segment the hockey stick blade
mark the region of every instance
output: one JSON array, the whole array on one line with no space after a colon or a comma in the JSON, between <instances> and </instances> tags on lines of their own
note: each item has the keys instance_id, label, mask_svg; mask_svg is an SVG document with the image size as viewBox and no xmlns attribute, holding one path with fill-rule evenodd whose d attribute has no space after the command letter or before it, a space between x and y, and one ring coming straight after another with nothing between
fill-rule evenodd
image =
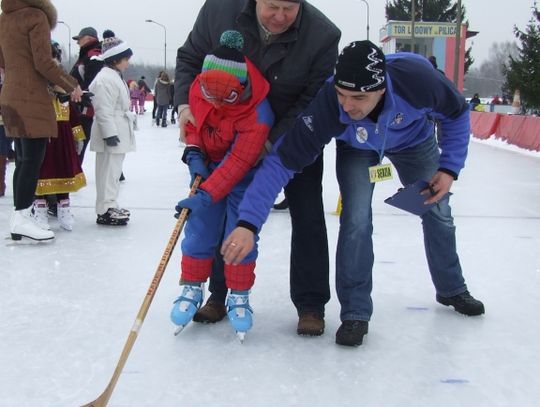
<instances>
[{"instance_id":1,"label":"hockey stick blade","mask_svg":"<svg viewBox=\"0 0 540 407\"><path fill-rule=\"evenodd\" d=\"M186 221L189 212L187 208L183 208L181 212L169 240L142 304L140 308L125 344L113 374L106 388L100 396L95 400L81 407L106 407L122 371L140 330L163 275ZM197 188L202 180L201 176L197 176L192 185L189 196L195 194Z\"/></svg>"}]
</instances>

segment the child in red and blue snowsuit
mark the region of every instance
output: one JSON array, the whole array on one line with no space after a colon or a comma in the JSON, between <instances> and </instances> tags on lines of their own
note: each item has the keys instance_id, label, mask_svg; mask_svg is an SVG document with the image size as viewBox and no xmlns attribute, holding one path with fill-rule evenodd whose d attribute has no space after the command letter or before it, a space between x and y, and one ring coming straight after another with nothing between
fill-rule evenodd
<instances>
[{"instance_id":1,"label":"child in red and blue snowsuit","mask_svg":"<svg viewBox=\"0 0 540 407\"><path fill-rule=\"evenodd\" d=\"M191 321L203 298L202 285L210 276L215 250L220 241L224 223L226 236L237 224L237 208L255 172L257 163L275 117L266 98L270 86L257 69L239 50L243 42L241 34L236 31L227 31L222 34L219 47L212 51L204 60L201 73L195 79L190 89L189 103L197 125L188 123L186 127L187 146L182 159L187 163L193 180L196 175L201 175L204 180L200 185L195 195L179 202L175 210L190 209L182 244L181 279L181 294L175 302L170 318L181 329ZM256 245L239 265L225 265L226 284L230 291L227 300L227 307L229 319L241 338L252 325L251 311L248 294L255 281L255 261L257 257Z\"/></svg>"}]
</instances>

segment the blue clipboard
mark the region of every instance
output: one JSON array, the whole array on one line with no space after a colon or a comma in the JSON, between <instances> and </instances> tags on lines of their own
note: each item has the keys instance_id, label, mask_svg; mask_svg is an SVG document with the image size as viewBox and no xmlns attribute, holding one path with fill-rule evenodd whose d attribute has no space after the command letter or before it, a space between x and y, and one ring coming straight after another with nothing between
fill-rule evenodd
<instances>
[{"instance_id":1,"label":"blue clipboard","mask_svg":"<svg viewBox=\"0 0 540 407\"><path fill-rule=\"evenodd\" d=\"M438 203L426 204L423 203L430 197L426 195L421 195L420 192L429 187L429 183L423 180L419 180L414 183L406 186L390 197L384 200L384 202L390 205L406 211L416 215L421 216L431 209L434 206ZM444 199L451 195L449 191L442 199Z\"/></svg>"}]
</instances>

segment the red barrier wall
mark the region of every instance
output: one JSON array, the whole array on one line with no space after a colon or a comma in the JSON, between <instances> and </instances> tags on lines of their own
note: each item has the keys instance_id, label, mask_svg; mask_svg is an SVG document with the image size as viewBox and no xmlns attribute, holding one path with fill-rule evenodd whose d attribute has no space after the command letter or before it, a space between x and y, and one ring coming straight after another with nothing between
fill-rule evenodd
<instances>
[{"instance_id":1,"label":"red barrier wall","mask_svg":"<svg viewBox=\"0 0 540 407\"><path fill-rule=\"evenodd\" d=\"M477 112L473 111L470 113L471 121L471 131L474 137L485 139L494 134L496 137L504 140L511 144L530 150L540 151L540 117L516 115L510 115L494 113Z\"/></svg>"},{"instance_id":2,"label":"red barrier wall","mask_svg":"<svg viewBox=\"0 0 540 407\"><path fill-rule=\"evenodd\" d=\"M529 147L524 147L533 150L540 151L540 117L535 117L527 116L523 127L524 141Z\"/></svg>"},{"instance_id":3,"label":"red barrier wall","mask_svg":"<svg viewBox=\"0 0 540 407\"><path fill-rule=\"evenodd\" d=\"M488 139L491 135L495 134L501 115L496 113L490 113L471 111L470 115L471 121L471 131L475 137L483 139Z\"/></svg>"},{"instance_id":4,"label":"red barrier wall","mask_svg":"<svg viewBox=\"0 0 540 407\"><path fill-rule=\"evenodd\" d=\"M497 138L504 140L512 144L512 140L516 141L516 140L521 133L521 129L524 122L525 116L510 116L506 115L502 117L499 123L499 126L495 134Z\"/></svg>"}]
</instances>

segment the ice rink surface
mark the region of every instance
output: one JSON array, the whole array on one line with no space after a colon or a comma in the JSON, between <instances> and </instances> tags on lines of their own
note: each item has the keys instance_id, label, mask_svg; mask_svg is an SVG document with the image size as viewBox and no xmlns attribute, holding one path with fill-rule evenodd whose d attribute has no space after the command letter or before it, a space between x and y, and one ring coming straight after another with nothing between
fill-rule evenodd
<instances>
[{"instance_id":1,"label":"ice rink surface","mask_svg":"<svg viewBox=\"0 0 540 407\"><path fill-rule=\"evenodd\" d=\"M205 406L308 407L458 407L532 407L540 405L540 317L540 156L493 147L489 142L471 142L467 164L454 186L452 201L462 266L471 293L485 303L486 315L469 319L437 303L424 256L420 220L382 203L400 187L396 179L377 186L374 198L375 255L374 278L374 312L364 344L358 348L340 347L333 342L339 323L339 305L334 293L326 309L326 332L318 339L296 336L297 315L289 299L288 276L290 225L288 212L273 212L262 232L256 282L250 300L254 310L254 326L241 346L227 320L214 325L191 324L176 338L168 315L178 293L180 247L176 249L109 404L114 407L200 407ZM20 245L8 239L12 201L11 184L0 204L0 407L78 407L96 398L107 385L174 226L174 205L188 193L189 173L180 159L182 153L177 127L155 128L148 112L139 120L138 151L126 157L119 204L133 212L128 227L103 227L95 224L94 153L88 153L84 167L89 186L71 196L77 223L72 233L60 230L55 219L50 222L58 237L52 244ZM333 214L338 196L334 167L334 144L326 147L324 191L332 263L331 280L339 218Z\"/></svg>"}]
</instances>

